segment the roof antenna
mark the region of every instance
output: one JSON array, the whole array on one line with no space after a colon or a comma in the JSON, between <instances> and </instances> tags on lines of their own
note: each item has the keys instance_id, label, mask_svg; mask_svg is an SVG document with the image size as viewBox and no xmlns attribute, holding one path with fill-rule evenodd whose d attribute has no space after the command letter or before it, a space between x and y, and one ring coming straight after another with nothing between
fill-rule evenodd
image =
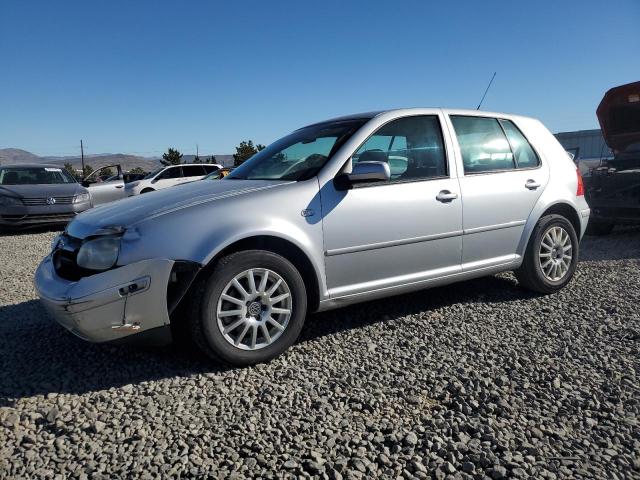
<instances>
[{"instance_id":1,"label":"roof antenna","mask_svg":"<svg viewBox=\"0 0 640 480\"><path fill-rule=\"evenodd\" d=\"M484 100L489 89L490 88L495 77L497 72L494 72L488 85L483 95L481 100L476 109L477 110L479 110Z\"/></svg>"}]
</instances>

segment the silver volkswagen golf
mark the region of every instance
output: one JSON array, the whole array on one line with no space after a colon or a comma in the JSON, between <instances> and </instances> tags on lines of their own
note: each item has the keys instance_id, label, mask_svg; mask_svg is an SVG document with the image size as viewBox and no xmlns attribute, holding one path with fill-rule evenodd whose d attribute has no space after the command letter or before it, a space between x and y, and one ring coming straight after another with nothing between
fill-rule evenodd
<instances>
[{"instance_id":1,"label":"silver volkswagen golf","mask_svg":"<svg viewBox=\"0 0 640 480\"><path fill-rule=\"evenodd\" d=\"M221 180L196 182L98 207L78 216L57 239L36 272L35 285L44 305L65 328L92 342L121 341L130 337L158 341L170 340L170 327L184 328L207 355L230 364L243 365L266 361L285 351L297 338L308 313L512 270L523 287L548 294L565 287L575 272L579 246L590 212L584 198L581 177L560 144L538 120L519 116L475 111L419 108L360 114L308 125L273 143Z\"/></svg>"}]
</instances>

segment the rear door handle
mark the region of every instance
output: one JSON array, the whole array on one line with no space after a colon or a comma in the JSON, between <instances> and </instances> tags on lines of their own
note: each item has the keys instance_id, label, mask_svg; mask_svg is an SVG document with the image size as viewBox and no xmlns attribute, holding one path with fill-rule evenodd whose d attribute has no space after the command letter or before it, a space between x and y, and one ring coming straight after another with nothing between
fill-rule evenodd
<instances>
[{"instance_id":1,"label":"rear door handle","mask_svg":"<svg viewBox=\"0 0 640 480\"><path fill-rule=\"evenodd\" d=\"M534 190L540 187L542 185L539 183L532 179L530 179L525 183L525 187L530 190Z\"/></svg>"},{"instance_id":2,"label":"rear door handle","mask_svg":"<svg viewBox=\"0 0 640 480\"><path fill-rule=\"evenodd\" d=\"M440 193L436 196L436 200L437 200L444 203L450 202L453 200L458 198L458 194L457 193L453 193L447 190L443 190L439 192Z\"/></svg>"}]
</instances>

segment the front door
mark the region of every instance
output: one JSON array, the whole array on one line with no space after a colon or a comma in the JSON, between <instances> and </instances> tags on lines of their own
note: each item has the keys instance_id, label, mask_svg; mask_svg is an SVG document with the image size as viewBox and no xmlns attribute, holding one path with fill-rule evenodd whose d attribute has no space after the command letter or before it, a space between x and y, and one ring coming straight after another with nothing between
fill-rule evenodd
<instances>
[{"instance_id":1,"label":"front door","mask_svg":"<svg viewBox=\"0 0 640 480\"><path fill-rule=\"evenodd\" d=\"M321 193L325 254L326 277L330 296L335 297L412 283L460 271L462 243L462 206L457 179L447 159L439 117L434 114L399 118L383 125L359 148L349 161L353 163L361 161L381 161L389 163L391 172L390 181L356 185L348 190L338 190L332 182L327 183Z\"/></svg>"},{"instance_id":2,"label":"front door","mask_svg":"<svg viewBox=\"0 0 640 480\"><path fill-rule=\"evenodd\" d=\"M124 181L122 171L120 165L109 165L101 168L93 172L82 182L87 187L91 195L93 207L94 206L114 201L125 197Z\"/></svg>"},{"instance_id":3,"label":"front door","mask_svg":"<svg viewBox=\"0 0 640 480\"><path fill-rule=\"evenodd\" d=\"M538 156L518 127L510 120L485 117L452 115L450 119L456 136L462 161L464 173L460 178L460 186L464 201L464 219L463 256L462 265L464 271L509 263L513 261L528 218L545 187L549 177L548 169L542 165Z\"/></svg>"},{"instance_id":4,"label":"front door","mask_svg":"<svg viewBox=\"0 0 640 480\"><path fill-rule=\"evenodd\" d=\"M183 179L182 170L182 166L174 166L166 169L159 174L152 182L154 189L162 189L171 187L176 185L180 183Z\"/></svg>"}]
</instances>

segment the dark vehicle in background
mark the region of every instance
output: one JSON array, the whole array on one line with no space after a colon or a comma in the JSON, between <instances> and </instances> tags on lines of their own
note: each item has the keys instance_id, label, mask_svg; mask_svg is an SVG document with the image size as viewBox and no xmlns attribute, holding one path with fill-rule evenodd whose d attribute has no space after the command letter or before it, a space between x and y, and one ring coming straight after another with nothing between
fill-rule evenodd
<instances>
[{"instance_id":1,"label":"dark vehicle in background","mask_svg":"<svg viewBox=\"0 0 640 480\"><path fill-rule=\"evenodd\" d=\"M92 207L91 197L88 189L79 184L73 176L63 169L55 165L28 164L0 166L0 228L22 228L47 224L65 224L78 214Z\"/></svg>"},{"instance_id":2,"label":"dark vehicle in background","mask_svg":"<svg viewBox=\"0 0 640 480\"><path fill-rule=\"evenodd\" d=\"M583 175L587 201L592 211L587 233L594 235L605 235L611 232L615 225L630 224L640 224L640 81L613 88L607 92L597 109L597 114L605 141L614 154L612 159L602 160L598 166L591 169Z\"/></svg>"},{"instance_id":3,"label":"dark vehicle in background","mask_svg":"<svg viewBox=\"0 0 640 480\"><path fill-rule=\"evenodd\" d=\"M234 169L234 167L224 167L212 172L201 179L204 180L218 180L223 178L230 174Z\"/></svg>"}]
</instances>

